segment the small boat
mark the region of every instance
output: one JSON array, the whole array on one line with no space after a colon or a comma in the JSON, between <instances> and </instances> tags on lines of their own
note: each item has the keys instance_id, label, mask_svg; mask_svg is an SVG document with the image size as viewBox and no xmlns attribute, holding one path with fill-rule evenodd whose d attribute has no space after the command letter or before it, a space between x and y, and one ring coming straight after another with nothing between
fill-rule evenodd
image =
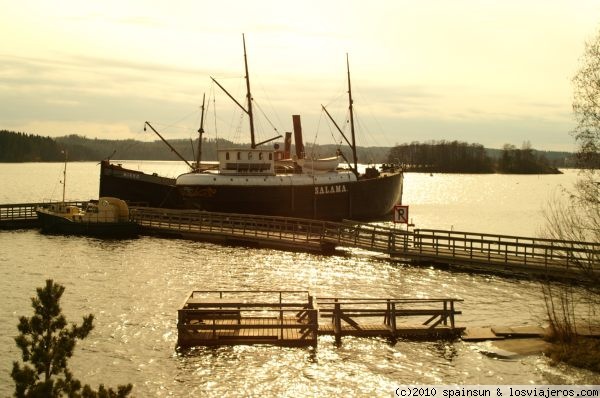
<instances>
[{"instance_id":1,"label":"small boat","mask_svg":"<svg viewBox=\"0 0 600 398\"><path fill-rule=\"evenodd\" d=\"M334 156L334 157L314 159L310 158L297 159L298 165L308 172L312 171L313 173L324 172L332 172L336 170L340 162L340 158L338 156Z\"/></svg>"},{"instance_id":2,"label":"small boat","mask_svg":"<svg viewBox=\"0 0 600 398\"><path fill-rule=\"evenodd\" d=\"M84 235L102 237L131 237L138 234L138 225L130 217L129 209L125 201L114 197L103 196L96 200L92 200L81 207L65 203L65 191L67 155L65 150L65 164L63 174L63 193L62 202L47 204L35 209L42 232L49 233Z\"/></svg>"},{"instance_id":3,"label":"small boat","mask_svg":"<svg viewBox=\"0 0 600 398\"><path fill-rule=\"evenodd\" d=\"M82 207L60 203L51 204L44 207L38 207L36 211L42 232L49 233L71 234L104 237L129 237L136 236L138 232L138 225L130 219L128 206L123 200L111 197L102 197L97 200L92 200Z\"/></svg>"}]
</instances>

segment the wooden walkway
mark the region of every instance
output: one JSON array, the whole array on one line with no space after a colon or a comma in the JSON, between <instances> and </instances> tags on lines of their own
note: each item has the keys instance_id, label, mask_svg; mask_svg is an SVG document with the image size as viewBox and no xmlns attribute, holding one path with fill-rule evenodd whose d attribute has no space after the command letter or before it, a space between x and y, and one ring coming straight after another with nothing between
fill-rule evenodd
<instances>
[{"instance_id":1,"label":"wooden walkway","mask_svg":"<svg viewBox=\"0 0 600 398\"><path fill-rule=\"evenodd\" d=\"M359 248L370 251L386 253L395 258L405 259L417 263L444 265L466 270L490 272L512 275L520 275L561 279L590 280L590 275L598 276L600 272L600 244L492 234L426 229L416 229L410 232L387 228L371 224L351 222L345 222L343 227L326 229L323 240L337 247L343 246Z\"/></svg>"},{"instance_id":2,"label":"wooden walkway","mask_svg":"<svg viewBox=\"0 0 600 398\"><path fill-rule=\"evenodd\" d=\"M248 344L267 344L283 346L316 346L318 335L334 335L337 343L345 336L367 337L380 336L395 339L400 337L422 339L457 338L465 328L455 326L455 316L461 313L454 308L459 299L403 299L391 298L383 299L361 298L314 298L306 291L194 291L187 298L178 312L178 343L179 347ZM418 322L410 321L416 317L422 319Z\"/></svg>"},{"instance_id":3,"label":"wooden walkway","mask_svg":"<svg viewBox=\"0 0 600 398\"><path fill-rule=\"evenodd\" d=\"M513 276L520 275L530 277L585 281L597 279L600 272L600 245L594 243L553 240L537 238L427 229L417 229L409 232L379 225L349 221L335 222L281 217L205 212L193 210L175 210L130 206L131 217L138 223L142 234L217 242L224 244L241 245L299 251L330 252L342 248L356 248L388 255L393 258L418 264L431 264L451 267L463 270L489 272ZM44 203L0 205L0 228L28 228L37 226L35 207ZM78 206L84 202L69 202Z\"/></svg>"},{"instance_id":4,"label":"wooden walkway","mask_svg":"<svg viewBox=\"0 0 600 398\"><path fill-rule=\"evenodd\" d=\"M131 214L134 220L141 226L144 233L157 235L217 242L227 244L237 244L256 247L266 247L282 249L320 252L333 250L333 245L323 241L322 236L323 232L330 223L317 220L263 216L255 216L227 213L215 213L185 210L170 210L140 207L131 207Z\"/></svg>"},{"instance_id":5,"label":"wooden walkway","mask_svg":"<svg viewBox=\"0 0 600 398\"><path fill-rule=\"evenodd\" d=\"M185 210L170 210L146 208L132 208L132 215L142 228L144 233L210 241L222 243L305 251L331 252L338 248L357 248L369 251L387 254L392 257L419 264L433 264L454 267L459 269L498 273L512 276L517 275L556 279L589 280L590 274L598 275L600 271L600 245L587 242L577 242L492 234L423 229L418 229L409 232L373 224L348 221L340 223L315 220L222 213L213 213Z\"/></svg>"}]
</instances>

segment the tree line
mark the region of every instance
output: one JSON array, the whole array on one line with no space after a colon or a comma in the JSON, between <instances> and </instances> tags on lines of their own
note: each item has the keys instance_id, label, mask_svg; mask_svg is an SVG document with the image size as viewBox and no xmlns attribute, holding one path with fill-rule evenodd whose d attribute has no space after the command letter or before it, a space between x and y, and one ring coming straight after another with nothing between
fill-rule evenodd
<instances>
[{"instance_id":1,"label":"tree line","mask_svg":"<svg viewBox=\"0 0 600 398\"><path fill-rule=\"evenodd\" d=\"M524 143L521 149L509 144L504 145L502 150L489 150L478 144L472 144L456 141L432 141L424 143L416 142L394 146L389 153L387 163L401 164L406 171L421 172L470 173L489 173L532 174L543 174L560 173L557 167L565 167L568 163L569 154L556 158L553 162L549 161L543 152L535 151L528 142Z\"/></svg>"},{"instance_id":2,"label":"tree line","mask_svg":"<svg viewBox=\"0 0 600 398\"><path fill-rule=\"evenodd\" d=\"M77 135L70 135L62 137L52 138L17 132L0 130L0 162L11 162L60 161L64 160L63 150L67 149L69 160L80 161L88 160L96 161L110 157L121 160L180 160L161 140L147 142L130 139L122 140L92 139ZM213 161L217 160L217 149L222 148L228 148L238 146L234 143L224 139L209 139L205 138L202 143L201 156L202 160ZM362 163L382 163L386 161L389 148L385 147L358 147L357 151L358 157ZM175 139L169 140L169 144L186 159L191 160L195 159L197 155L198 140ZM306 144L306 154L325 157L335 155L338 145L314 145ZM346 148L342 150L347 158L351 159L351 151ZM283 148L282 142L279 148Z\"/></svg>"},{"instance_id":3,"label":"tree line","mask_svg":"<svg viewBox=\"0 0 600 398\"><path fill-rule=\"evenodd\" d=\"M503 149L488 149L479 144L471 144L455 141L431 141L426 143L414 142L393 147L357 147L358 162L366 164L383 163L403 164L406 171L427 172L480 173L546 173L557 172L557 167L574 167L574 156L565 152L544 152L533 150L528 142L520 149L506 143ZM0 162L28 162L63 161L65 157L64 151L68 152L68 159L72 161L97 161L108 158L123 160L180 160L161 140L146 142L131 139L121 140L92 139L77 135L71 135L54 138L4 130L0 130ZM222 139L203 139L202 150L202 160L217 161L217 149L237 146L233 142ZM192 160L197 156L198 139L192 140L179 139L168 141L185 159ZM325 157L335 155L338 145L307 145L304 151L310 156ZM351 151L347 148L341 150L347 159L352 160Z\"/></svg>"}]
</instances>

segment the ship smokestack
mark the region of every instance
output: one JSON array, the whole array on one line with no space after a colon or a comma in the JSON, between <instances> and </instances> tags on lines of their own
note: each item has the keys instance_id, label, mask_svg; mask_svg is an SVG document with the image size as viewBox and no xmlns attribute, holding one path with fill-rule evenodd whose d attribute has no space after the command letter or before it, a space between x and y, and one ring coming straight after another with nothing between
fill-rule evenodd
<instances>
[{"instance_id":1,"label":"ship smokestack","mask_svg":"<svg viewBox=\"0 0 600 398\"><path fill-rule=\"evenodd\" d=\"M298 159L303 159L305 152L303 142L302 131L301 124L300 115L292 115L293 121L293 128L294 132L295 144L296 155Z\"/></svg>"},{"instance_id":2,"label":"ship smokestack","mask_svg":"<svg viewBox=\"0 0 600 398\"><path fill-rule=\"evenodd\" d=\"M284 159L289 159L291 155L291 137L292 133L291 132L287 132L285 133L284 150Z\"/></svg>"}]
</instances>

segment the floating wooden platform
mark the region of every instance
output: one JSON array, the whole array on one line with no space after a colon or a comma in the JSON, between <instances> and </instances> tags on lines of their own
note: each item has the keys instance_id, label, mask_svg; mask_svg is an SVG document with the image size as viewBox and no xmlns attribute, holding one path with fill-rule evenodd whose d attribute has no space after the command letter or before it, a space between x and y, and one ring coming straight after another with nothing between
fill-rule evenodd
<instances>
[{"instance_id":1,"label":"floating wooden platform","mask_svg":"<svg viewBox=\"0 0 600 398\"><path fill-rule=\"evenodd\" d=\"M266 344L284 346L316 346L318 335L334 335L338 343L343 336L433 339L458 337L464 328L455 326L454 316L461 313L454 308L458 299L400 299L314 298L306 291L193 291L178 312L178 345L183 347L246 344ZM400 320L422 318L421 323L411 324Z\"/></svg>"},{"instance_id":2,"label":"floating wooden platform","mask_svg":"<svg viewBox=\"0 0 600 398\"><path fill-rule=\"evenodd\" d=\"M192 291L178 312L178 343L179 347L248 344L267 344L283 346L315 346L317 342L318 322L318 312L313 307L312 297L305 291Z\"/></svg>"}]
</instances>

